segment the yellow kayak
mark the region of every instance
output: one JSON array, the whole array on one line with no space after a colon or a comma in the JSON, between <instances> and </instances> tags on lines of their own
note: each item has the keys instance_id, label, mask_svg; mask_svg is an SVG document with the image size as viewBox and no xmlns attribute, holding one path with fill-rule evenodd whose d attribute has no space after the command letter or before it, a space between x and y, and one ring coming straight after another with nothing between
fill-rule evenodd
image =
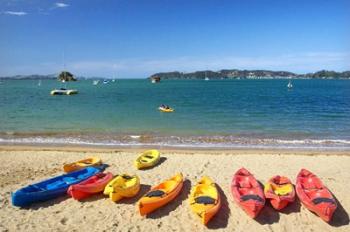
<instances>
[{"instance_id":1,"label":"yellow kayak","mask_svg":"<svg viewBox=\"0 0 350 232\"><path fill-rule=\"evenodd\" d=\"M160 159L160 154L158 150L152 149L154 150L148 150L144 152L135 160L134 164L137 169L141 169L145 168L152 167L158 163Z\"/></svg>"},{"instance_id":2,"label":"yellow kayak","mask_svg":"<svg viewBox=\"0 0 350 232\"><path fill-rule=\"evenodd\" d=\"M154 187L152 187L150 191L141 198L138 203L138 206L141 217L142 216L146 215L161 207L165 205L174 199L180 192L183 186L183 177L181 173L180 173Z\"/></svg>"},{"instance_id":3,"label":"yellow kayak","mask_svg":"<svg viewBox=\"0 0 350 232\"><path fill-rule=\"evenodd\" d=\"M193 212L200 217L202 223L205 225L212 219L221 207L220 195L214 182L208 177L204 176L191 190L190 197L189 196L190 207Z\"/></svg>"},{"instance_id":4,"label":"yellow kayak","mask_svg":"<svg viewBox=\"0 0 350 232\"><path fill-rule=\"evenodd\" d=\"M167 108L159 107L158 109L163 112L174 112L174 109L172 108Z\"/></svg>"},{"instance_id":5,"label":"yellow kayak","mask_svg":"<svg viewBox=\"0 0 350 232\"><path fill-rule=\"evenodd\" d=\"M139 176L135 175L121 174L123 175L118 175L107 184L104 190L104 194L109 196L109 197L112 201L116 202L122 199L123 198L129 198L134 196L139 192L140 188L140 181Z\"/></svg>"},{"instance_id":6,"label":"yellow kayak","mask_svg":"<svg viewBox=\"0 0 350 232\"><path fill-rule=\"evenodd\" d=\"M102 161L101 160L99 157L91 157L89 158L75 162L68 164L66 164L63 166L63 170L68 173L69 172L75 171L78 170L91 166L100 165Z\"/></svg>"}]
</instances>

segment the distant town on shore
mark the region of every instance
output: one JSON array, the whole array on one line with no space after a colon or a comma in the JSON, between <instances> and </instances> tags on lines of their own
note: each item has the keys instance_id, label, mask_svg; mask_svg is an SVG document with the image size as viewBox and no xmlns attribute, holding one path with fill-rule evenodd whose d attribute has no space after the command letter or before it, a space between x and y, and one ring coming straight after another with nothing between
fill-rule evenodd
<instances>
[{"instance_id":1,"label":"distant town on shore","mask_svg":"<svg viewBox=\"0 0 350 232\"><path fill-rule=\"evenodd\" d=\"M323 70L312 73L301 74L297 74L292 72L284 71L258 70L250 70L228 69L224 69L219 71L215 71L207 70L191 72L181 72L177 71L169 72L162 72L156 73L148 77L148 79L158 78L166 80L166 79L170 80L183 79L207 79L205 78L214 79L290 79L288 78L297 79L350 79L350 71L339 72L333 71ZM37 74L32 75L24 75L4 76L0 77L0 79L12 79L16 80L27 79L58 79L58 74L41 75ZM108 77L89 77L77 76L74 78L81 79L105 79Z\"/></svg>"},{"instance_id":2,"label":"distant town on shore","mask_svg":"<svg viewBox=\"0 0 350 232\"><path fill-rule=\"evenodd\" d=\"M299 79L350 79L350 71L339 72L333 71L322 70L317 72L304 74L297 74L292 72L284 71L257 70L255 70L223 69L219 71L211 71L211 70L191 72L187 73L175 71L173 72L164 72L153 74L148 78L173 79L203 79L207 78L212 79L284 79L288 78Z\"/></svg>"}]
</instances>

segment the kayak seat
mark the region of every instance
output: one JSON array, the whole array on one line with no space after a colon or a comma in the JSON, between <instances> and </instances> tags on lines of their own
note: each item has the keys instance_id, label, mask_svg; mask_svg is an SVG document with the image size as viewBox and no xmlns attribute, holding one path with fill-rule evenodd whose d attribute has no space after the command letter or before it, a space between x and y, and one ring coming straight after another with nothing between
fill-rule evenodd
<instances>
[{"instance_id":1,"label":"kayak seat","mask_svg":"<svg viewBox=\"0 0 350 232\"><path fill-rule=\"evenodd\" d=\"M247 194L249 195L245 195L241 196L241 200L244 201L253 200L261 202L265 202L264 201L260 196L251 194Z\"/></svg>"},{"instance_id":2,"label":"kayak seat","mask_svg":"<svg viewBox=\"0 0 350 232\"><path fill-rule=\"evenodd\" d=\"M238 182L238 186L241 188L252 188L252 187L251 183L242 181L243 182Z\"/></svg>"},{"instance_id":3,"label":"kayak seat","mask_svg":"<svg viewBox=\"0 0 350 232\"><path fill-rule=\"evenodd\" d=\"M148 155L143 156L149 159L153 159L155 157Z\"/></svg>"},{"instance_id":4,"label":"kayak seat","mask_svg":"<svg viewBox=\"0 0 350 232\"><path fill-rule=\"evenodd\" d=\"M286 195L292 192L293 190L293 186L291 184L281 185L271 184L272 189L274 193L281 196Z\"/></svg>"},{"instance_id":5,"label":"kayak seat","mask_svg":"<svg viewBox=\"0 0 350 232\"><path fill-rule=\"evenodd\" d=\"M322 203L330 203L335 204L335 203L334 199L329 198L325 198L321 197L320 198L316 198L311 201L316 205Z\"/></svg>"},{"instance_id":6,"label":"kayak seat","mask_svg":"<svg viewBox=\"0 0 350 232\"><path fill-rule=\"evenodd\" d=\"M62 187L66 187L68 185L63 181L56 181L58 182L54 182L50 184L47 184L46 187L47 190L50 190Z\"/></svg>"},{"instance_id":7,"label":"kayak seat","mask_svg":"<svg viewBox=\"0 0 350 232\"><path fill-rule=\"evenodd\" d=\"M144 196L149 197L151 198L152 197L161 197L166 194L165 193L165 192L161 190L155 190L153 191L152 191L148 193Z\"/></svg>"},{"instance_id":8,"label":"kayak seat","mask_svg":"<svg viewBox=\"0 0 350 232\"><path fill-rule=\"evenodd\" d=\"M130 180L134 178L133 176L126 175L122 175L122 179L123 178L127 180Z\"/></svg>"},{"instance_id":9,"label":"kayak seat","mask_svg":"<svg viewBox=\"0 0 350 232\"><path fill-rule=\"evenodd\" d=\"M92 164L92 162L90 161L81 161L83 162L79 162L79 163L87 165Z\"/></svg>"},{"instance_id":10,"label":"kayak seat","mask_svg":"<svg viewBox=\"0 0 350 232\"><path fill-rule=\"evenodd\" d=\"M215 204L216 200L214 198L207 196L201 196L196 198L195 199L195 203L200 204L205 204L203 205L211 204Z\"/></svg>"},{"instance_id":11,"label":"kayak seat","mask_svg":"<svg viewBox=\"0 0 350 232\"><path fill-rule=\"evenodd\" d=\"M64 177L62 180L67 184L69 185L70 184L76 182L76 178L70 177Z\"/></svg>"},{"instance_id":12,"label":"kayak seat","mask_svg":"<svg viewBox=\"0 0 350 232\"><path fill-rule=\"evenodd\" d=\"M44 191L47 189L43 188L42 188L36 185L29 185L28 188L25 189L27 193L28 192L35 192Z\"/></svg>"}]
</instances>

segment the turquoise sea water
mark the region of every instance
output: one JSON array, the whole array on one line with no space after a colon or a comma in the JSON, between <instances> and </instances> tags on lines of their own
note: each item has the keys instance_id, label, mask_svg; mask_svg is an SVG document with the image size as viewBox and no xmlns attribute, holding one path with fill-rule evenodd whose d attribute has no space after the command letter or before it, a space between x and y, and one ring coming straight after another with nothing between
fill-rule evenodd
<instances>
[{"instance_id":1,"label":"turquoise sea water","mask_svg":"<svg viewBox=\"0 0 350 232\"><path fill-rule=\"evenodd\" d=\"M92 80L83 80L73 83L68 83L68 87L79 89L79 94L71 96L50 96L50 90L65 85L54 80L43 80L40 87L37 80L5 80L0 86L0 143L38 143L83 144L114 146L172 146L195 147L284 147L337 148L346 149L350 148L350 80L293 80L294 89L287 90L287 80L212 80L208 81L196 80L175 80L163 81L159 84L152 84L147 80L120 80L106 84L92 85ZM157 109L160 104L167 104L176 109L174 113L161 113Z\"/></svg>"}]
</instances>

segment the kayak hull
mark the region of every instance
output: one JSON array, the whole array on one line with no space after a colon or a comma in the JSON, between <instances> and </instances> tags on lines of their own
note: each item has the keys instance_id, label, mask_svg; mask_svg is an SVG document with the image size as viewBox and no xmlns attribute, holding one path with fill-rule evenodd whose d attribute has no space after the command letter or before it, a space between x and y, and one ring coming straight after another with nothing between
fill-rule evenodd
<instances>
[{"instance_id":1,"label":"kayak hull","mask_svg":"<svg viewBox=\"0 0 350 232\"><path fill-rule=\"evenodd\" d=\"M135 160L134 165L137 169L141 169L148 168L155 166L160 160L160 153L158 150L152 149L153 150L148 150L144 152Z\"/></svg>"},{"instance_id":2,"label":"kayak hull","mask_svg":"<svg viewBox=\"0 0 350 232\"><path fill-rule=\"evenodd\" d=\"M316 175L305 169L302 169L299 173L297 177L296 188L296 192L302 204L308 209L316 214L322 219L327 222L330 222L337 207L337 203L330 191L328 189Z\"/></svg>"},{"instance_id":3,"label":"kayak hull","mask_svg":"<svg viewBox=\"0 0 350 232\"><path fill-rule=\"evenodd\" d=\"M221 200L219 192L218 192L216 184L208 177L205 176L192 188L189 199L191 211L192 210L196 216L197 214L201 220L202 224L207 225L208 222L216 215L219 210L221 206Z\"/></svg>"},{"instance_id":4,"label":"kayak hull","mask_svg":"<svg viewBox=\"0 0 350 232\"><path fill-rule=\"evenodd\" d=\"M114 202L116 202L124 198L129 198L133 197L139 192L140 188L140 180L138 176L136 175L120 174L122 175L118 175L108 183L104 189L104 194L109 196L110 199Z\"/></svg>"},{"instance_id":5,"label":"kayak hull","mask_svg":"<svg viewBox=\"0 0 350 232\"><path fill-rule=\"evenodd\" d=\"M87 168L49 179L23 188L16 191L12 194L12 205L19 207L24 207L36 202L45 201L56 198L60 196L65 195L70 185L76 184L102 171L100 168L92 167Z\"/></svg>"},{"instance_id":6,"label":"kayak hull","mask_svg":"<svg viewBox=\"0 0 350 232\"><path fill-rule=\"evenodd\" d=\"M273 208L277 210L281 210L287 206L290 203L294 202L295 198L295 190L289 178L282 176L277 175L277 176L272 177L265 185L264 191L265 197L266 199L270 200L270 202Z\"/></svg>"},{"instance_id":7,"label":"kayak hull","mask_svg":"<svg viewBox=\"0 0 350 232\"><path fill-rule=\"evenodd\" d=\"M251 218L256 218L264 206L265 204L265 197L262 189L260 185L253 175L249 171L244 168L241 168L234 174L231 185L231 192L234 200Z\"/></svg>"},{"instance_id":8,"label":"kayak hull","mask_svg":"<svg viewBox=\"0 0 350 232\"><path fill-rule=\"evenodd\" d=\"M72 185L68 188L67 193L73 198L77 200L81 200L90 197L90 196L103 191L105 187L108 183L113 177L113 173L107 172L109 173L99 173L93 176L92 176L86 180L74 185Z\"/></svg>"},{"instance_id":9,"label":"kayak hull","mask_svg":"<svg viewBox=\"0 0 350 232\"><path fill-rule=\"evenodd\" d=\"M95 166L100 165L102 161L101 160L99 157L91 157L89 158L75 162L67 164L66 163L63 167L63 170L67 173L74 171L75 171L91 166Z\"/></svg>"},{"instance_id":10,"label":"kayak hull","mask_svg":"<svg viewBox=\"0 0 350 232\"><path fill-rule=\"evenodd\" d=\"M175 109L171 108L166 109L168 108L159 107L158 109L162 112L169 113L174 112L174 110Z\"/></svg>"},{"instance_id":11,"label":"kayak hull","mask_svg":"<svg viewBox=\"0 0 350 232\"><path fill-rule=\"evenodd\" d=\"M146 215L167 204L177 197L181 190L182 190L183 184L183 177L181 173L179 173L173 177L154 187L138 201L138 208L141 216L142 216ZM164 193L164 195L160 196L149 197L151 193L152 194L158 191L159 192L160 191Z\"/></svg>"}]
</instances>

